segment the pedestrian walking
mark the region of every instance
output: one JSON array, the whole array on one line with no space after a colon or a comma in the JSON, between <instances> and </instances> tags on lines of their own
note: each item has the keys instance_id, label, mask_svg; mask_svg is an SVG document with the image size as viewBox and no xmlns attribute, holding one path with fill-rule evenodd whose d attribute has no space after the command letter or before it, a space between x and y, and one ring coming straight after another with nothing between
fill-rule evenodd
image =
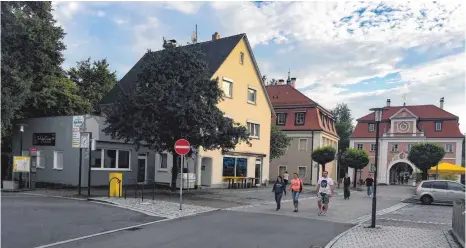
<instances>
[{"instance_id":1,"label":"pedestrian walking","mask_svg":"<svg viewBox=\"0 0 466 248\"><path fill-rule=\"evenodd\" d=\"M273 191L275 195L276 207L276 211L278 211L280 209L281 205L281 200L284 193L286 196L286 186L281 176L278 176L275 183L274 182L272 193Z\"/></svg>"},{"instance_id":2,"label":"pedestrian walking","mask_svg":"<svg viewBox=\"0 0 466 248\"><path fill-rule=\"evenodd\" d=\"M369 174L368 178L366 178L365 182L367 190L367 194L369 197L373 197L372 196L373 183L374 181L371 174Z\"/></svg>"},{"instance_id":3,"label":"pedestrian walking","mask_svg":"<svg viewBox=\"0 0 466 248\"><path fill-rule=\"evenodd\" d=\"M344 190L344 199L349 199L350 197L350 189L351 179L346 172L344 179L343 178Z\"/></svg>"},{"instance_id":4,"label":"pedestrian walking","mask_svg":"<svg viewBox=\"0 0 466 248\"><path fill-rule=\"evenodd\" d=\"M289 175L287 171L285 171L285 173L283 175L283 180L285 184L285 186L288 185L289 177Z\"/></svg>"},{"instance_id":5,"label":"pedestrian walking","mask_svg":"<svg viewBox=\"0 0 466 248\"><path fill-rule=\"evenodd\" d=\"M327 170L322 172L322 177L318 180L317 184L318 200L318 205L319 211L318 215L326 215L328 208L329 201L331 196L333 196L334 190L334 182L330 177L329 179Z\"/></svg>"},{"instance_id":6,"label":"pedestrian walking","mask_svg":"<svg viewBox=\"0 0 466 248\"><path fill-rule=\"evenodd\" d=\"M299 196L302 193L303 185L302 181L297 173L294 173L291 182L289 190L290 191L292 192L292 196L293 200L294 210L293 212L298 212Z\"/></svg>"}]
</instances>

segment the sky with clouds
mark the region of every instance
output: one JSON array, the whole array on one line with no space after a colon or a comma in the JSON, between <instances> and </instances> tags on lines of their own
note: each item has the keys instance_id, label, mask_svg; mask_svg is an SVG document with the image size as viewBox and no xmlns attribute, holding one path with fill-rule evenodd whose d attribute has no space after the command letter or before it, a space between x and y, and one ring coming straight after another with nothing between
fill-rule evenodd
<instances>
[{"instance_id":1,"label":"sky with clouds","mask_svg":"<svg viewBox=\"0 0 466 248\"><path fill-rule=\"evenodd\" d=\"M393 105L402 105L404 94L408 105L429 104L438 105L440 97L445 97L445 109L460 117L461 131L466 134L465 19L465 6L459 1L429 2L425 1L405 2L333 2L320 2L54 2L54 15L67 34L65 41L66 47L64 68L74 66L77 61L90 57L94 59L106 58L120 79L148 49L158 50L162 48L162 39L176 39L180 45L190 42L192 32L198 24L198 41L207 41L215 31L223 37L243 33L247 34L262 74L269 78L286 79L289 67L292 76L297 78L297 89L327 108L333 108L338 102L348 103L354 117L358 118L368 113L369 108L382 106L389 97Z\"/></svg>"}]
</instances>

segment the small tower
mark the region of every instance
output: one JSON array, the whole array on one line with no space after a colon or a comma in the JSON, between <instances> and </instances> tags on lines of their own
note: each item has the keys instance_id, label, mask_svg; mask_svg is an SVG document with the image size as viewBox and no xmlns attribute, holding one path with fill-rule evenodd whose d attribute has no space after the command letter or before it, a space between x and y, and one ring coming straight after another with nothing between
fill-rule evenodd
<instances>
[{"instance_id":1,"label":"small tower","mask_svg":"<svg viewBox=\"0 0 466 248\"><path fill-rule=\"evenodd\" d=\"M287 85L291 85L290 69L289 68L288 74L288 78L286 82L287 82Z\"/></svg>"}]
</instances>

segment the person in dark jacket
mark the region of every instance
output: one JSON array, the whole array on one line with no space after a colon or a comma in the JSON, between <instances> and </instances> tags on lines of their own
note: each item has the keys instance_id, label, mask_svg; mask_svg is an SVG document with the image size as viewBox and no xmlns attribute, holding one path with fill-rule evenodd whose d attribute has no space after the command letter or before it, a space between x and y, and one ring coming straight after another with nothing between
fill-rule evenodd
<instances>
[{"instance_id":1,"label":"person in dark jacket","mask_svg":"<svg viewBox=\"0 0 466 248\"><path fill-rule=\"evenodd\" d=\"M276 181L273 186L272 192L276 193L275 194L275 199L277 206L276 211L278 211L280 209L281 205L281 200L283 193L286 195L286 185L281 176L278 176Z\"/></svg>"},{"instance_id":2,"label":"person in dark jacket","mask_svg":"<svg viewBox=\"0 0 466 248\"><path fill-rule=\"evenodd\" d=\"M344 199L349 199L350 197L350 190L351 178L347 175L349 174L345 174L345 176L343 180L344 188Z\"/></svg>"}]
</instances>

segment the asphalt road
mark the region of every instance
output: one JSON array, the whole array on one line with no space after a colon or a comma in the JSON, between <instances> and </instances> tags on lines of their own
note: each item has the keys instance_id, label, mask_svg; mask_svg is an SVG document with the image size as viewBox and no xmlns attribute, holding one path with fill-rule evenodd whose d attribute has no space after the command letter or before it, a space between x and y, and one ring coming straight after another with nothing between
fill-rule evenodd
<instances>
[{"instance_id":1,"label":"asphalt road","mask_svg":"<svg viewBox=\"0 0 466 248\"><path fill-rule=\"evenodd\" d=\"M100 232L154 221L163 218L152 217L136 212L110 206L84 201L72 200L61 198L25 195L13 193L2 193L1 202L1 248L29 248Z\"/></svg>"},{"instance_id":2,"label":"asphalt road","mask_svg":"<svg viewBox=\"0 0 466 248\"><path fill-rule=\"evenodd\" d=\"M353 226L351 225L319 220L314 220L276 215L227 211L222 210L195 216L147 225L137 230L117 232L65 244L56 247L80 247L145 248L182 248L191 247L214 248L235 248L239 247L258 248L276 248L291 247L296 248L323 247L339 234Z\"/></svg>"}]
</instances>

